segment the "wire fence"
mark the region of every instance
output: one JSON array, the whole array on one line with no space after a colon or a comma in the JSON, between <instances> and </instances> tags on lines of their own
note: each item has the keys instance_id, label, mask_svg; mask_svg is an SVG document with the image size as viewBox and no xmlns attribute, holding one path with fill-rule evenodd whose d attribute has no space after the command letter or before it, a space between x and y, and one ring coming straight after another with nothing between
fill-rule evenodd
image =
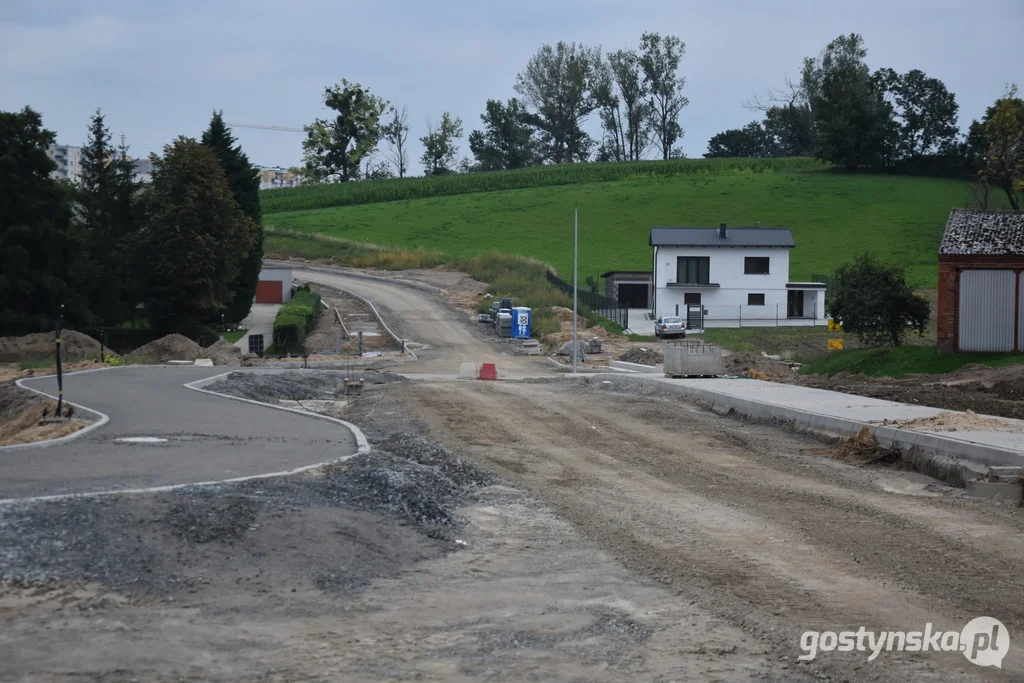
<instances>
[{"instance_id":1,"label":"wire fence","mask_svg":"<svg viewBox=\"0 0 1024 683\"><path fill-rule=\"evenodd\" d=\"M790 311L786 304L774 304L756 306L750 305L703 305L703 327L708 328L775 327L827 326L827 321L816 302L804 307L801 315L789 315ZM681 306L679 312L680 317L688 318L687 311ZM667 312L662 315L672 315Z\"/></svg>"},{"instance_id":2,"label":"wire fence","mask_svg":"<svg viewBox=\"0 0 1024 683\"><path fill-rule=\"evenodd\" d=\"M628 308L615 300L601 294L578 288L577 293L578 300L590 310L595 313L611 320L625 328L629 328ZM572 285L562 280L548 270L546 274L550 284L571 297L573 293Z\"/></svg>"}]
</instances>

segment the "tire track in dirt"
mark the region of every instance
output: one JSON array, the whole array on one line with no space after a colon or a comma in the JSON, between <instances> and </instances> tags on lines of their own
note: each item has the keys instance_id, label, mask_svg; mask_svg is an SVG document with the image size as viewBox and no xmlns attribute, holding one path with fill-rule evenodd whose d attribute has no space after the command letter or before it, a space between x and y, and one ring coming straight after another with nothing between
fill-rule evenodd
<instances>
[{"instance_id":1,"label":"tire track in dirt","mask_svg":"<svg viewBox=\"0 0 1024 683\"><path fill-rule=\"evenodd\" d=\"M1019 557L1020 514L962 502L959 507L939 498L917 498L881 493L860 469L798 455L819 444L781 430L726 419L676 402L539 384L462 384L411 387L405 398L439 438L549 501L558 511L627 566L693 596L749 630L797 653L798 633L809 628L922 628L928 620L938 628L960 629L967 620L985 613L998 618L1017 634L1024 628L1024 611L1006 600L1024 586L1013 570ZM892 653L886 663L886 672L917 676L948 666L968 677L981 673L957 653L914 658ZM956 538L957 529L986 529L978 538ZM1019 673L1020 651L1013 651L1004 664ZM860 655L846 659L833 652L833 662L864 664ZM1001 548L992 541L1013 539Z\"/></svg>"}]
</instances>

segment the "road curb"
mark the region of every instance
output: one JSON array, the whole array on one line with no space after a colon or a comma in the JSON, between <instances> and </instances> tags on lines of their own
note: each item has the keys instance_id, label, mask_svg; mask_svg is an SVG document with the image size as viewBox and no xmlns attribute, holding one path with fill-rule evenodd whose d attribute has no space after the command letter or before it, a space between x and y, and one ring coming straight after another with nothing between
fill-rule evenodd
<instances>
[{"instance_id":1,"label":"road curb","mask_svg":"<svg viewBox=\"0 0 1024 683\"><path fill-rule=\"evenodd\" d=\"M264 262L270 266L287 267L293 270L307 270L322 273L393 284L409 287L432 293L439 293L443 291L441 288L423 283L407 280L371 275L353 271L341 266L328 266L291 261L268 260Z\"/></svg>"},{"instance_id":2,"label":"road curb","mask_svg":"<svg viewBox=\"0 0 1024 683\"><path fill-rule=\"evenodd\" d=\"M882 447L907 451L914 449L957 460L966 465L972 464L987 467L995 465L1024 465L1024 453L1013 450L980 444L931 433L915 431L844 418L818 414L807 411L721 393L705 388L669 383L658 378L637 374L592 374L595 379L624 381L637 386L644 386L669 394L676 394L708 405L717 412L725 414L731 411L753 418L788 422L812 432L843 436L854 436L866 427Z\"/></svg>"},{"instance_id":3,"label":"road curb","mask_svg":"<svg viewBox=\"0 0 1024 683\"><path fill-rule=\"evenodd\" d=\"M70 441L107 424L110 420L109 416L99 411L65 399L65 403L79 410L87 412L97 416L95 420L81 429L61 437L22 444L16 444L4 446L0 446L0 453L11 450L38 447L45 447ZM22 384L22 382L42 379L48 376L21 378L15 381L15 385L22 389L44 396L56 401L58 397L45 392ZM76 375L117 369L117 367L105 367L66 373L66 375Z\"/></svg>"}]
</instances>

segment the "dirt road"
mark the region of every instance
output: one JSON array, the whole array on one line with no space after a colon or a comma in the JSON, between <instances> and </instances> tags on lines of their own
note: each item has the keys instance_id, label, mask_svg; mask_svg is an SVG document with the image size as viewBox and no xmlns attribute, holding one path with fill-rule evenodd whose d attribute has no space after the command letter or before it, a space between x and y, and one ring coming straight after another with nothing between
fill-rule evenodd
<instances>
[{"instance_id":1,"label":"dirt road","mask_svg":"<svg viewBox=\"0 0 1024 683\"><path fill-rule=\"evenodd\" d=\"M666 397L618 395L598 386L568 389L564 385L451 383L407 386L403 400L438 440L547 502L562 517L626 567L652 579L755 637L772 651L797 657L800 634L806 630L923 630L929 621L935 630L959 629L977 615L999 618L1011 633L1024 633L1024 609L1015 598L1024 587L1018 567L1024 551L1022 510L963 500L961 492L931 484L917 474L854 467L817 454L822 444L787 432L720 417ZM960 653L883 653L869 664L864 653L819 653L817 661L829 670L856 679L976 678L998 674L971 664ZM1018 678L1024 671L1024 652L1018 643L1003 663L1005 675Z\"/></svg>"},{"instance_id":2,"label":"dirt road","mask_svg":"<svg viewBox=\"0 0 1024 683\"><path fill-rule=\"evenodd\" d=\"M495 363L504 378L513 379L529 376L549 376L554 374L540 358L515 356L495 336L474 329L466 314L446 305L436 294L409 286L385 281L354 277L339 268L319 267L293 268L293 276L301 281L307 281L344 291L353 292L372 301L389 325L399 336L416 343L415 352L421 360L403 366L402 373L457 375L462 362Z\"/></svg>"}]
</instances>

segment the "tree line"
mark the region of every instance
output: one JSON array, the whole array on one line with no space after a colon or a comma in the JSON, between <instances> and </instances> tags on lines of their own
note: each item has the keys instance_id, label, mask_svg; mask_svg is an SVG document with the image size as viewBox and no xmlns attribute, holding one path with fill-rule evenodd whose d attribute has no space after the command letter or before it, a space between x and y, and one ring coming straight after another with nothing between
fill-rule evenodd
<instances>
[{"instance_id":1,"label":"tree line","mask_svg":"<svg viewBox=\"0 0 1024 683\"><path fill-rule=\"evenodd\" d=\"M517 76L514 88L519 97L487 100L481 129L471 131L467 139L472 157L459 160L458 140L463 134L463 121L444 111L437 122L427 120L427 133L419 139L425 149L420 159L427 175L523 168L546 163L640 160L652 148L663 160L683 156L679 144L685 133L678 120L688 101L683 94L686 79L678 74L686 45L677 37L645 32L637 49L624 49L604 54L600 47L566 42L542 46ZM324 89L323 102L331 115L308 124L303 147L305 168L295 170L317 182L345 182L349 180L406 177L409 164L409 127L407 106L396 106L360 84L343 79ZM601 139L595 139L584 128L595 112L601 125ZM388 145L383 157L377 153L382 142Z\"/></svg>"},{"instance_id":2,"label":"tree line","mask_svg":"<svg viewBox=\"0 0 1024 683\"><path fill-rule=\"evenodd\" d=\"M42 116L30 106L16 112L0 112L0 332L14 336L53 328L57 315L63 313L65 324L83 328L135 325L141 314L150 328L197 337L205 327L223 321L238 322L249 313L262 263L263 246L257 169L252 166L217 111L199 140L183 136L166 145L161 156L149 155L154 167L151 183L138 183L125 139L114 145L101 109L90 120L88 138L81 151L81 174L78 184L50 177L57 166L47 153L57 136L43 126Z\"/></svg>"},{"instance_id":3,"label":"tree line","mask_svg":"<svg viewBox=\"0 0 1024 683\"><path fill-rule=\"evenodd\" d=\"M973 121L965 137L956 124L959 108L955 96L942 81L915 69L901 74L888 67L872 72L866 62L867 51L861 35L851 34L837 37L816 57L804 58L798 81L787 79L784 88L770 89L746 106L763 113L763 119L753 121L742 128L723 131L710 139L705 157L767 157L812 156L852 170L861 167L920 172L930 164L946 174L975 176L974 189L983 208L988 208L990 187L1002 192L1013 209L1018 211L1024 186L1024 105L1013 85L986 112L981 121Z\"/></svg>"}]
</instances>

